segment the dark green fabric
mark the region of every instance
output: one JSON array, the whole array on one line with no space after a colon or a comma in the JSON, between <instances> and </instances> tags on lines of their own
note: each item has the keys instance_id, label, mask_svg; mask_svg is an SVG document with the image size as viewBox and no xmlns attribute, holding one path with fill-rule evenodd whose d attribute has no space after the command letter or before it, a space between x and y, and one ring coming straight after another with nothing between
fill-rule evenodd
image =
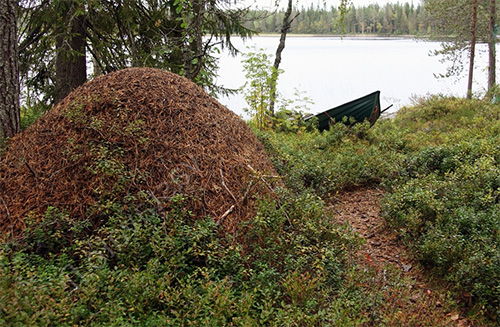
<instances>
[{"instance_id":1,"label":"dark green fabric","mask_svg":"<svg viewBox=\"0 0 500 327\"><path fill-rule=\"evenodd\" d=\"M363 97L341 105L318 114L316 116L319 122L319 130L322 131L330 128L328 127L335 122L343 122L344 117L347 117L347 124L351 124L349 118L354 118L355 122L363 122L365 119L370 121L372 126L380 116L380 91L377 91Z\"/></svg>"}]
</instances>

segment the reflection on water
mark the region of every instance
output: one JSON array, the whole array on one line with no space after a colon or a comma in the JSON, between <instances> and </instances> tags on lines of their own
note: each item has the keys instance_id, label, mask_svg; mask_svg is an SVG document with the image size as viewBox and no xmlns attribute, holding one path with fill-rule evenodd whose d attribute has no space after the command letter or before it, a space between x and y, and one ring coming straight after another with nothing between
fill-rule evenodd
<instances>
[{"instance_id":1,"label":"reflection on water","mask_svg":"<svg viewBox=\"0 0 500 327\"><path fill-rule=\"evenodd\" d=\"M393 112L405 105L410 105L413 98L438 93L462 96L466 94L467 82L466 75L457 81L456 78L438 79L433 75L446 72L447 63L440 63L440 57L428 56L431 51L440 47L439 43L400 39L374 38L368 39L328 37L294 37L287 38L280 68L285 70L278 82L278 89L284 98L290 99L294 97L295 90L302 92L314 102L308 110L314 114L357 98L377 90L381 90L381 107L385 108L393 104L389 112ZM224 55L220 61L220 66L218 83L230 88L240 88L245 81L241 56L234 58ZM487 62L486 45L480 45L478 53L479 58L476 64L473 92L483 92L487 85ZM239 38L233 41L241 51L248 51L245 47L254 45L258 48L263 48L268 54L274 54L279 41L279 37L255 37L244 44ZM241 93L234 96L219 99L220 102L238 114L242 114L246 104Z\"/></svg>"}]
</instances>

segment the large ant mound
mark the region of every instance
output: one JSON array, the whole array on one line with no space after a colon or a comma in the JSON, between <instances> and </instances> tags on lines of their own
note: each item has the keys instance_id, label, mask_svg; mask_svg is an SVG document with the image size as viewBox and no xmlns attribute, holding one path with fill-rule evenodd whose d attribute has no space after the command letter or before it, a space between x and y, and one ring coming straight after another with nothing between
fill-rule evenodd
<instances>
[{"instance_id":1,"label":"large ant mound","mask_svg":"<svg viewBox=\"0 0 500 327\"><path fill-rule=\"evenodd\" d=\"M117 203L139 210L143 202L153 203L156 210L163 214L170 212L172 200L183 198L183 209L191 212L194 219L209 216L224 223L225 230L232 231L239 222L250 218L254 211L255 193L269 193L270 186L264 176L273 173L273 167L260 142L244 122L235 114L218 103L197 86L185 78L157 69L131 68L98 77L75 90L28 129L10 140L6 151L0 161L0 227L3 237L20 235L26 225L26 220L42 221L48 210L55 208L72 219L89 221L94 228L100 226Z\"/></svg>"}]
</instances>

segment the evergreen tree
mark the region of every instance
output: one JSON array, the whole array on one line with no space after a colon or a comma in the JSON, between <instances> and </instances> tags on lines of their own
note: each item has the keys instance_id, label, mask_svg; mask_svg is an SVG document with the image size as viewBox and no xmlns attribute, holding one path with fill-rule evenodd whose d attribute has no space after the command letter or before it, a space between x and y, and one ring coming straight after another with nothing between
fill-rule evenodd
<instances>
[{"instance_id":1,"label":"evergreen tree","mask_svg":"<svg viewBox=\"0 0 500 327\"><path fill-rule=\"evenodd\" d=\"M339 10L334 7L329 8L316 6L312 4L308 8L293 9L292 12L300 11L300 15L290 26L290 33L309 34L309 33L320 34L362 34L366 33L390 35L410 34L419 35L426 35L434 31L435 24L430 21L428 13L422 5L415 6L405 3L385 4L383 7L377 4L373 4L363 7L347 6L348 1L343 3L345 8ZM266 12L261 11L250 11L250 17L255 18L258 13L264 17L272 16L273 25L267 27L255 20L249 22L247 26L259 32L266 33L275 33L279 31L279 26L275 23L281 21L284 13L283 11L271 12ZM343 24L338 23L343 20Z\"/></svg>"},{"instance_id":2,"label":"evergreen tree","mask_svg":"<svg viewBox=\"0 0 500 327\"><path fill-rule=\"evenodd\" d=\"M475 46L477 42L487 42L491 40L490 21L490 0L426 0L425 5L427 10L434 21L436 26L434 36L440 38L444 35L451 35L452 37L441 43L442 48L434 53L436 55L444 55L443 61L447 61L451 63L445 75L439 75L442 77L459 76L465 69L465 61L468 60L468 80L467 97L471 97L472 93L472 82L475 53Z\"/></svg>"},{"instance_id":3,"label":"evergreen tree","mask_svg":"<svg viewBox=\"0 0 500 327\"><path fill-rule=\"evenodd\" d=\"M112 0L22 0L22 13L20 57L22 65L23 75L28 76L25 84L37 90L36 98L45 93L45 102L49 104L58 99L69 90L84 82L81 76L85 75L83 61L88 50L95 67L94 75L132 66L143 66L165 69L185 76L213 93L224 90L215 85L217 58L213 55L217 47L227 48L234 55L237 51L230 40L234 34L245 38L251 36L253 32L243 25L248 10L235 8L230 0L188 0L184 1L170 0L166 1L152 0L137 1L133 0L116 1Z\"/></svg>"},{"instance_id":4,"label":"evergreen tree","mask_svg":"<svg viewBox=\"0 0 500 327\"><path fill-rule=\"evenodd\" d=\"M55 69L55 87L54 102L56 103L62 100L73 90L84 83L87 79L86 48L86 23L84 3L74 0L56 1L53 7L55 16L57 20L54 31L56 52Z\"/></svg>"}]
</instances>

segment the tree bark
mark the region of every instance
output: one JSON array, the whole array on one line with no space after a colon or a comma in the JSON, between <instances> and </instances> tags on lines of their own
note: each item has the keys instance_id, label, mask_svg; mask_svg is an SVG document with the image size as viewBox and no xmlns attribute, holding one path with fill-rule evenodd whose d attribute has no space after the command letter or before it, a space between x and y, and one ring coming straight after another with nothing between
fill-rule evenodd
<instances>
[{"instance_id":1,"label":"tree bark","mask_svg":"<svg viewBox=\"0 0 500 327\"><path fill-rule=\"evenodd\" d=\"M471 42L469 64L468 89L467 87L467 99L471 99L472 97L472 92L473 74L475 55L476 36L477 24L477 0L474 0L473 3L472 24L471 29Z\"/></svg>"},{"instance_id":2,"label":"tree bark","mask_svg":"<svg viewBox=\"0 0 500 327\"><path fill-rule=\"evenodd\" d=\"M66 14L70 28L70 36L66 33L59 33L56 38L56 81L55 104L63 99L73 90L77 87L85 83L87 77L85 49L86 41L86 19L84 15L75 15L76 4L70 2L70 12Z\"/></svg>"},{"instance_id":3,"label":"tree bark","mask_svg":"<svg viewBox=\"0 0 500 327\"><path fill-rule=\"evenodd\" d=\"M496 0L490 0L490 13L489 28L490 32L489 49L489 58L488 81L488 89L490 92L495 85L496 83L496 41L497 37L496 32Z\"/></svg>"},{"instance_id":4,"label":"tree bark","mask_svg":"<svg viewBox=\"0 0 500 327\"><path fill-rule=\"evenodd\" d=\"M170 64L170 70L174 73L182 75L184 66L184 56L183 51L184 47L183 34L183 28L181 23L183 19L182 15L182 11L177 8L183 4L178 1L171 0L169 1L170 11L170 15L169 19L172 23L171 30L169 34L171 41L169 60Z\"/></svg>"},{"instance_id":5,"label":"tree bark","mask_svg":"<svg viewBox=\"0 0 500 327\"><path fill-rule=\"evenodd\" d=\"M5 138L14 136L20 129L19 78L18 52L17 35L17 4L16 0L2 0L0 3L0 141Z\"/></svg>"},{"instance_id":6,"label":"tree bark","mask_svg":"<svg viewBox=\"0 0 500 327\"><path fill-rule=\"evenodd\" d=\"M200 0L194 0L192 3L192 16L189 23L189 28L193 33L191 41L184 46L188 48L184 52L184 76L190 80L194 81L199 74L203 66L202 62L203 62L202 58L204 54L203 47L203 30L204 8L204 2Z\"/></svg>"},{"instance_id":7,"label":"tree bark","mask_svg":"<svg viewBox=\"0 0 500 327\"><path fill-rule=\"evenodd\" d=\"M271 116L274 116L274 110L276 95L277 83L279 66L281 62L281 54L285 47L286 36L290 27L291 22L290 18L292 10L293 0L289 0L287 9L284 15L282 28L281 29L281 34L279 44L276 53L274 64L274 69L272 73L271 80L271 84L270 105L269 109Z\"/></svg>"}]
</instances>

